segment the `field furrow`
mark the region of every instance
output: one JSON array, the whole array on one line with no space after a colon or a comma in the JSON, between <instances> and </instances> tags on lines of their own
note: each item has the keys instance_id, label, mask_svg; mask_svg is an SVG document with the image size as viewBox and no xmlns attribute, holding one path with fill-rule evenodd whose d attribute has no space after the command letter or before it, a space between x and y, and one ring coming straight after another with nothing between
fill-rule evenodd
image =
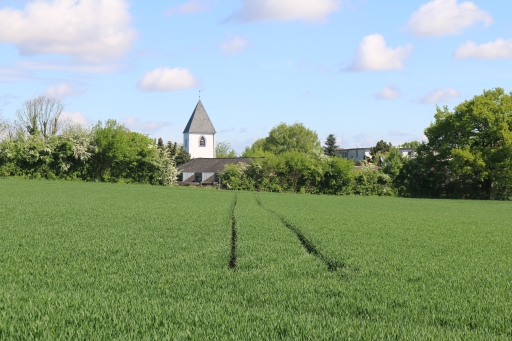
<instances>
[{"instance_id":1,"label":"field furrow","mask_svg":"<svg viewBox=\"0 0 512 341\"><path fill-rule=\"evenodd\" d=\"M284 216L269 208L264 206L262 202L260 197L256 194L256 199L260 207L261 207L277 217L278 217L282 224L294 233L306 251L311 254L323 261L327 267L329 271L335 271L339 269L346 268L344 263L330 258L320 251L311 240L306 237L299 227L298 227L286 219Z\"/></svg>"}]
</instances>

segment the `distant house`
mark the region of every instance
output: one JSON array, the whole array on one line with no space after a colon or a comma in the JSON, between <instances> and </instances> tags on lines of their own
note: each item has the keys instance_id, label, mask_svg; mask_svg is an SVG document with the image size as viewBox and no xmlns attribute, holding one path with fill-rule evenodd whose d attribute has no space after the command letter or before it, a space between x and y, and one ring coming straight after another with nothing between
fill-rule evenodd
<instances>
[{"instance_id":1,"label":"distant house","mask_svg":"<svg viewBox=\"0 0 512 341\"><path fill-rule=\"evenodd\" d=\"M337 148L336 153L339 156L346 159L350 159L356 162L363 160L366 158L371 158L370 152L370 148Z\"/></svg>"},{"instance_id":2,"label":"distant house","mask_svg":"<svg viewBox=\"0 0 512 341\"><path fill-rule=\"evenodd\" d=\"M219 183L219 179L218 175L223 171L225 166L229 164L236 164L243 163L250 164L252 158L196 158L178 167L178 171L181 171L180 177L178 182L182 185L194 185L205 184L210 185L215 183Z\"/></svg>"},{"instance_id":3,"label":"distant house","mask_svg":"<svg viewBox=\"0 0 512 341\"><path fill-rule=\"evenodd\" d=\"M346 159L350 159L356 162L364 160L366 158L371 158L370 149L369 147L367 148L337 148L336 155ZM398 148L404 157L413 157L415 153L415 148Z\"/></svg>"}]
</instances>

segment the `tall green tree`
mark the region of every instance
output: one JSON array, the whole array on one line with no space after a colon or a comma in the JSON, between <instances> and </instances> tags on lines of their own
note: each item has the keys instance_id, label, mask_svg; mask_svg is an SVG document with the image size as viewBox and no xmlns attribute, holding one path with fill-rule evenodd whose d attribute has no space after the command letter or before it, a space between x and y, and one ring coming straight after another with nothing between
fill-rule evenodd
<instances>
[{"instance_id":1,"label":"tall green tree","mask_svg":"<svg viewBox=\"0 0 512 341\"><path fill-rule=\"evenodd\" d=\"M371 154L373 162L378 161L378 156L386 155L390 150L393 144L389 143L384 142L386 141L381 140L380 139L375 146L370 148L370 156Z\"/></svg>"},{"instance_id":2,"label":"tall green tree","mask_svg":"<svg viewBox=\"0 0 512 341\"><path fill-rule=\"evenodd\" d=\"M404 166L402 175L404 188L409 190L409 194L415 196L419 193L423 195L454 198L483 199L512 199L512 93L507 94L501 87L484 92L458 105L451 112L447 107L437 108L434 122L424 131L429 141L417 148L418 156Z\"/></svg>"},{"instance_id":3,"label":"tall green tree","mask_svg":"<svg viewBox=\"0 0 512 341\"><path fill-rule=\"evenodd\" d=\"M187 150L182 146L179 146L178 150L175 157L176 166L178 166L186 163L190 161L191 160L191 156Z\"/></svg>"},{"instance_id":4,"label":"tall green tree","mask_svg":"<svg viewBox=\"0 0 512 341\"><path fill-rule=\"evenodd\" d=\"M329 134L325 142L324 153L326 155L330 156L334 156L336 155L336 151L338 147L338 145L336 145L336 139L333 134Z\"/></svg>"},{"instance_id":5,"label":"tall green tree","mask_svg":"<svg viewBox=\"0 0 512 341\"><path fill-rule=\"evenodd\" d=\"M170 157L174 158L175 160L176 166L178 166L187 162L191 160L191 158L190 154L186 151L182 145L178 145L178 144L179 143L175 142L168 141L166 147L166 151L169 153Z\"/></svg>"},{"instance_id":6,"label":"tall green tree","mask_svg":"<svg viewBox=\"0 0 512 341\"><path fill-rule=\"evenodd\" d=\"M263 157L268 156L273 154L263 149L263 145L265 144L265 138L261 138L257 140L249 147L248 145L241 154L241 157Z\"/></svg>"},{"instance_id":7,"label":"tall green tree","mask_svg":"<svg viewBox=\"0 0 512 341\"><path fill-rule=\"evenodd\" d=\"M162 151L165 149L165 146L162 138L158 138L158 139L156 144L158 148Z\"/></svg>"},{"instance_id":8,"label":"tall green tree","mask_svg":"<svg viewBox=\"0 0 512 341\"><path fill-rule=\"evenodd\" d=\"M291 125L287 125L286 123L281 123L270 130L269 134L262 145L262 150L276 154L280 154L284 152L289 152L293 151L310 154L321 150L321 145L316 132L307 128L301 123L295 123Z\"/></svg>"},{"instance_id":9,"label":"tall green tree","mask_svg":"<svg viewBox=\"0 0 512 341\"><path fill-rule=\"evenodd\" d=\"M484 91L482 95L478 95L456 106L451 113L447 107L437 109L434 123L426 129L425 134L429 140L428 144L437 154L437 159L441 165L446 165L451 172L450 179L466 189L466 194L475 197L483 197L487 199L511 197L512 183L512 93L506 94L503 88Z\"/></svg>"}]
</instances>

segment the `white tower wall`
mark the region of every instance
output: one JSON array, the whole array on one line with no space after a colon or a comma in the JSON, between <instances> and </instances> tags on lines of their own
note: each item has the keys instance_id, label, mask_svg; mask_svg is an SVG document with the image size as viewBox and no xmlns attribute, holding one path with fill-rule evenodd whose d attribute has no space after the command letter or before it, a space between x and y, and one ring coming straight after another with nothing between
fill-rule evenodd
<instances>
[{"instance_id":1,"label":"white tower wall","mask_svg":"<svg viewBox=\"0 0 512 341\"><path fill-rule=\"evenodd\" d=\"M192 158L215 158L215 134L207 133L185 133L183 142L185 150L190 154ZM201 137L205 137L205 146L200 146L200 141Z\"/></svg>"}]
</instances>

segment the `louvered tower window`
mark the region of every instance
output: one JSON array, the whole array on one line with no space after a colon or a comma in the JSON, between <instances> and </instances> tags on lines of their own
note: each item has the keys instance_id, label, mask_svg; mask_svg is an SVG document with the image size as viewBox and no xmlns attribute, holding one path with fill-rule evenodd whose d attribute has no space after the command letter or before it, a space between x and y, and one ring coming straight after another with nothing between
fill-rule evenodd
<instances>
[{"instance_id":1,"label":"louvered tower window","mask_svg":"<svg viewBox=\"0 0 512 341\"><path fill-rule=\"evenodd\" d=\"M206 145L205 137L203 136L201 136L199 140L199 146L201 147L205 147Z\"/></svg>"}]
</instances>

